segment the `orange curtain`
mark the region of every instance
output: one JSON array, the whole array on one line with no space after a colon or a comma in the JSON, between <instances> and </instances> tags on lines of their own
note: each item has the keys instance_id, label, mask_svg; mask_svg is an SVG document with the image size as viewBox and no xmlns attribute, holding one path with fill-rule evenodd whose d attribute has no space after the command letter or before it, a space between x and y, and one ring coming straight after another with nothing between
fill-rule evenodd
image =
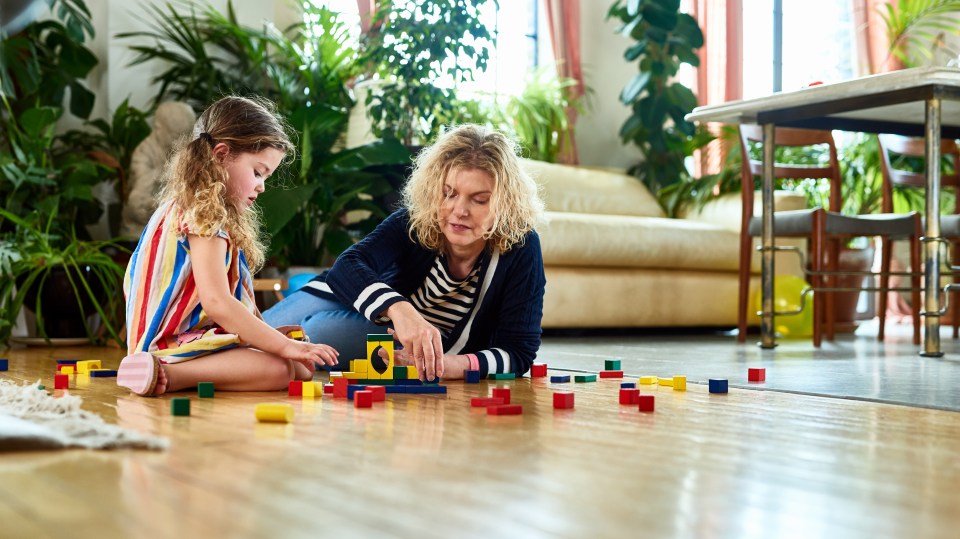
<instances>
[{"instance_id":1,"label":"orange curtain","mask_svg":"<svg viewBox=\"0 0 960 539\"><path fill-rule=\"evenodd\" d=\"M881 14L889 0L851 0L855 30L857 50L857 75L862 76L898 70L904 67L901 61L889 53L890 44L886 33L887 29Z\"/></svg>"},{"instance_id":2,"label":"orange curtain","mask_svg":"<svg viewBox=\"0 0 960 539\"><path fill-rule=\"evenodd\" d=\"M544 0L549 30L555 59L559 76L576 80L577 84L567 89L573 97L583 96L585 92L583 76L581 66L580 31L580 0ZM558 158L561 163L578 164L578 153L574 136L574 128L578 113L572 108L567 109L568 124L570 128L570 145L562 145Z\"/></svg>"},{"instance_id":3,"label":"orange curtain","mask_svg":"<svg viewBox=\"0 0 960 539\"><path fill-rule=\"evenodd\" d=\"M742 99L743 94L742 79L743 50L742 0L691 0L689 13L696 19L704 35L705 44L698 52L700 64L693 90L701 106ZM698 177L719 172L729 151L728 145L718 139L697 152L694 175ZM721 126L708 123L707 128L717 136Z\"/></svg>"}]
</instances>

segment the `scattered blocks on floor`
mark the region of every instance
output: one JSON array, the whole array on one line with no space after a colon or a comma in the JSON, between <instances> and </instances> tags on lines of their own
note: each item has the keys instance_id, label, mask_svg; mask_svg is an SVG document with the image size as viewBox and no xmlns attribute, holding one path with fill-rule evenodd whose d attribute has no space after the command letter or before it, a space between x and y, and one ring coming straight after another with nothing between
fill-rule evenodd
<instances>
[{"instance_id":1,"label":"scattered blocks on floor","mask_svg":"<svg viewBox=\"0 0 960 539\"><path fill-rule=\"evenodd\" d=\"M302 396L302 381L298 380L294 380L289 382L288 387L288 396Z\"/></svg>"},{"instance_id":2,"label":"scattered blocks on floor","mask_svg":"<svg viewBox=\"0 0 960 539\"><path fill-rule=\"evenodd\" d=\"M761 382L765 381L765 368L748 368L748 381L753 382Z\"/></svg>"},{"instance_id":3,"label":"scattered blocks on floor","mask_svg":"<svg viewBox=\"0 0 960 539\"><path fill-rule=\"evenodd\" d=\"M352 384L347 387L347 400L354 400L358 392L366 390L368 386L362 385Z\"/></svg>"},{"instance_id":4,"label":"scattered blocks on floor","mask_svg":"<svg viewBox=\"0 0 960 539\"><path fill-rule=\"evenodd\" d=\"M531 378L535 378L546 377L548 368L547 364L535 364L531 366Z\"/></svg>"},{"instance_id":5,"label":"scattered blocks on floor","mask_svg":"<svg viewBox=\"0 0 960 539\"><path fill-rule=\"evenodd\" d=\"M632 382L625 382L621 383L621 388L636 388L636 383Z\"/></svg>"},{"instance_id":6,"label":"scattered blocks on floor","mask_svg":"<svg viewBox=\"0 0 960 539\"><path fill-rule=\"evenodd\" d=\"M348 379L342 377L338 377L333 379L333 396L336 398L347 398L347 389L350 384Z\"/></svg>"},{"instance_id":7,"label":"scattered blocks on floor","mask_svg":"<svg viewBox=\"0 0 960 539\"><path fill-rule=\"evenodd\" d=\"M72 365L63 365L59 367L59 370L60 374L71 375L75 374L75 367Z\"/></svg>"},{"instance_id":8,"label":"scattered blocks on floor","mask_svg":"<svg viewBox=\"0 0 960 539\"><path fill-rule=\"evenodd\" d=\"M635 404L639 404L639 398L640 396L639 389L635 388L621 388L619 394L619 402L621 405L626 404L630 405Z\"/></svg>"},{"instance_id":9,"label":"scattered blocks on floor","mask_svg":"<svg viewBox=\"0 0 960 539\"><path fill-rule=\"evenodd\" d=\"M674 376L672 381L673 383L673 387L675 391L686 391L686 376Z\"/></svg>"},{"instance_id":10,"label":"scattered blocks on floor","mask_svg":"<svg viewBox=\"0 0 960 539\"><path fill-rule=\"evenodd\" d=\"M643 376L639 379L639 383L643 385L653 385L657 383L658 379L656 376Z\"/></svg>"},{"instance_id":11,"label":"scattered blocks on floor","mask_svg":"<svg viewBox=\"0 0 960 539\"><path fill-rule=\"evenodd\" d=\"M173 416L190 416L190 399L188 398L179 397L171 399L171 412Z\"/></svg>"},{"instance_id":12,"label":"scattered blocks on floor","mask_svg":"<svg viewBox=\"0 0 960 539\"><path fill-rule=\"evenodd\" d=\"M520 405L503 404L503 405L488 406L487 411L488 415L522 415L522 406Z\"/></svg>"},{"instance_id":13,"label":"scattered blocks on floor","mask_svg":"<svg viewBox=\"0 0 960 539\"><path fill-rule=\"evenodd\" d=\"M334 384L330 383L326 384L323 384L323 392L324 394L333 395L334 391Z\"/></svg>"},{"instance_id":14,"label":"scattered blocks on floor","mask_svg":"<svg viewBox=\"0 0 960 539\"><path fill-rule=\"evenodd\" d=\"M728 379L709 379L708 383L709 387L709 393L728 393Z\"/></svg>"},{"instance_id":15,"label":"scattered blocks on floor","mask_svg":"<svg viewBox=\"0 0 960 539\"><path fill-rule=\"evenodd\" d=\"M516 379L515 373L491 373L488 375L488 379L497 380L512 380Z\"/></svg>"},{"instance_id":16,"label":"scattered blocks on floor","mask_svg":"<svg viewBox=\"0 0 960 539\"><path fill-rule=\"evenodd\" d=\"M503 404L511 404L511 392L510 388L494 388L492 391L492 398L499 398L503 399Z\"/></svg>"},{"instance_id":17,"label":"scattered blocks on floor","mask_svg":"<svg viewBox=\"0 0 960 539\"><path fill-rule=\"evenodd\" d=\"M89 374L91 369L98 369L102 368L101 361L99 360L86 360L76 362L77 374Z\"/></svg>"},{"instance_id":18,"label":"scattered blocks on floor","mask_svg":"<svg viewBox=\"0 0 960 539\"><path fill-rule=\"evenodd\" d=\"M89 373L91 377L117 377L117 371L109 369L90 369Z\"/></svg>"},{"instance_id":19,"label":"scattered blocks on floor","mask_svg":"<svg viewBox=\"0 0 960 539\"><path fill-rule=\"evenodd\" d=\"M429 385L404 385L398 386L403 388L402 393L420 394L447 394L447 387L442 385L435 385L431 384Z\"/></svg>"},{"instance_id":20,"label":"scattered blocks on floor","mask_svg":"<svg viewBox=\"0 0 960 539\"><path fill-rule=\"evenodd\" d=\"M315 387L312 381L303 381L301 388L301 396L305 399L311 399L315 398Z\"/></svg>"},{"instance_id":21,"label":"scattered blocks on floor","mask_svg":"<svg viewBox=\"0 0 960 539\"><path fill-rule=\"evenodd\" d=\"M610 371L614 371L621 370L621 360L605 360L605 365L604 370Z\"/></svg>"},{"instance_id":22,"label":"scattered blocks on floor","mask_svg":"<svg viewBox=\"0 0 960 539\"><path fill-rule=\"evenodd\" d=\"M293 407L289 404L261 403L256 405L255 410L255 416L258 422L273 422L288 423L292 422L294 415Z\"/></svg>"},{"instance_id":23,"label":"scattered blocks on floor","mask_svg":"<svg viewBox=\"0 0 960 539\"><path fill-rule=\"evenodd\" d=\"M622 370L606 370L599 373L599 377L602 379L607 379L614 378L619 379L623 378L624 374Z\"/></svg>"},{"instance_id":24,"label":"scattered blocks on floor","mask_svg":"<svg viewBox=\"0 0 960 539\"><path fill-rule=\"evenodd\" d=\"M644 412L654 412L655 406L655 400L653 395L638 395L638 405L639 411Z\"/></svg>"},{"instance_id":25,"label":"scattered blocks on floor","mask_svg":"<svg viewBox=\"0 0 960 539\"><path fill-rule=\"evenodd\" d=\"M566 392L558 391L553 393L553 407L556 409L574 409L575 394L572 392Z\"/></svg>"},{"instance_id":26,"label":"scattered blocks on floor","mask_svg":"<svg viewBox=\"0 0 960 539\"><path fill-rule=\"evenodd\" d=\"M673 386L674 382L673 379L662 378L658 378L657 383L661 386Z\"/></svg>"},{"instance_id":27,"label":"scattered blocks on floor","mask_svg":"<svg viewBox=\"0 0 960 539\"><path fill-rule=\"evenodd\" d=\"M355 408L371 408L373 404L373 392L366 390L360 390L352 393L351 397L354 402Z\"/></svg>"},{"instance_id":28,"label":"scattered blocks on floor","mask_svg":"<svg viewBox=\"0 0 960 539\"><path fill-rule=\"evenodd\" d=\"M471 399L471 407L487 407L495 405L500 405L505 404L502 398L488 397L476 397Z\"/></svg>"},{"instance_id":29,"label":"scattered blocks on floor","mask_svg":"<svg viewBox=\"0 0 960 539\"><path fill-rule=\"evenodd\" d=\"M572 378L568 375L565 375L561 376L551 376L550 379L551 383L569 383L571 379Z\"/></svg>"},{"instance_id":30,"label":"scattered blocks on floor","mask_svg":"<svg viewBox=\"0 0 960 539\"><path fill-rule=\"evenodd\" d=\"M478 384L481 378L479 370L464 370L464 379L465 383Z\"/></svg>"},{"instance_id":31,"label":"scattered blocks on floor","mask_svg":"<svg viewBox=\"0 0 960 539\"><path fill-rule=\"evenodd\" d=\"M64 374L57 374L54 378L54 389L69 389L69 376Z\"/></svg>"},{"instance_id":32,"label":"scattered blocks on floor","mask_svg":"<svg viewBox=\"0 0 960 539\"><path fill-rule=\"evenodd\" d=\"M373 402L384 402L386 393L386 386L380 385L367 386L367 390L371 392Z\"/></svg>"},{"instance_id":33,"label":"scattered blocks on floor","mask_svg":"<svg viewBox=\"0 0 960 539\"><path fill-rule=\"evenodd\" d=\"M575 375L574 379L576 383L597 382L597 375L592 374L590 375Z\"/></svg>"},{"instance_id":34,"label":"scattered blocks on floor","mask_svg":"<svg viewBox=\"0 0 960 539\"><path fill-rule=\"evenodd\" d=\"M214 398L215 394L215 388L213 382L201 382L197 384L198 398Z\"/></svg>"}]
</instances>

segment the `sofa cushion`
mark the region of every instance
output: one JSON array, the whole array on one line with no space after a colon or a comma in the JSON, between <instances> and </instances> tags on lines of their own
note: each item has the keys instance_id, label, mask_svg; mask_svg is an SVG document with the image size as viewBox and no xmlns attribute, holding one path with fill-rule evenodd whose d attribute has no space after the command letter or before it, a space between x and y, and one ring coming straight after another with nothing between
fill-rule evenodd
<instances>
[{"instance_id":1,"label":"sofa cushion","mask_svg":"<svg viewBox=\"0 0 960 539\"><path fill-rule=\"evenodd\" d=\"M538 227L545 265L652 268L719 271L738 271L739 259L739 234L719 226L691 220L610 215L589 215L577 213L547 211L547 223Z\"/></svg>"},{"instance_id":2,"label":"sofa cushion","mask_svg":"<svg viewBox=\"0 0 960 539\"><path fill-rule=\"evenodd\" d=\"M665 215L657 201L640 181L633 177L624 174L524 159L523 168L540 184L547 209L551 211L590 214L619 215L661 217Z\"/></svg>"}]
</instances>

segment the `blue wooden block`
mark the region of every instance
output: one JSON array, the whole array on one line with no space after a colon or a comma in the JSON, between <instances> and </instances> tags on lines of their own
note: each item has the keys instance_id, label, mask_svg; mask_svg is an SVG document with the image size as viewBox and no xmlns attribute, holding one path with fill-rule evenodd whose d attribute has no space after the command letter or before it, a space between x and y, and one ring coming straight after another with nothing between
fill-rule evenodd
<instances>
[{"instance_id":1,"label":"blue wooden block","mask_svg":"<svg viewBox=\"0 0 960 539\"><path fill-rule=\"evenodd\" d=\"M384 386L386 393L406 393L406 386L401 384L396 385L392 385Z\"/></svg>"},{"instance_id":2,"label":"blue wooden block","mask_svg":"<svg viewBox=\"0 0 960 539\"><path fill-rule=\"evenodd\" d=\"M416 379L407 379L403 380L395 380L395 385L412 386L420 386L424 383Z\"/></svg>"},{"instance_id":3,"label":"blue wooden block","mask_svg":"<svg viewBox=\"0 0 960 539\"><path fill-rule=\"evenodd\" d=\"M90 377L117 377L117 370L90 370Z\"/></svg>"},{"instance_id":4,"label":"blue wooden block","mask_svg":"<svg viewBox=\"0 0 960 539\"><path fill-rule=\"evenodd\" d=\"M8 369L8 359L0 359L0 371L7 371Z\"/></svg>"},{"instance_id":5,"label":"blue wooden block","mask_svg":"<svg viewBox=\"0 0 960 539\"><path fill-rule=\"evenodd\" d=\"M439 384L442 380L438 377L436 377L432 379L426 378L425 379L423 383L425 384L429 384L434 385Z\"/></svg>"},{"instance_id":6,"label":"blue wooden block","mask_svg":"<svg viewBox=\"0 0 960 539\"><path fill-rule=\"evenodd\" d=\"M421 386L405 386L405 393L422 394L446 394L447 390L446 386L438 385L425 385Z\"/></svg>"},{"instance_id":7,"label":"blue wooden block","mask_svg":"<svg viewBox=\"0 0 960 539\"><path fill-rule=\"evenodd\" d=\"M568 375L564 375L566 376L551 376L550 379L551 383L569 383L571 379L572 378Z\"/></svg>"},{"instance_id":8,"label":"blue wooden block","mask_svg":"<svg viewBox=\"0 0 960 539\"><path fill-rule=\"evenodd\" d=\"M59 365L76 365L77 361L79 360L71 359L59 359L55 362Z\"/></svg>"},{"instance_id":9,"label":"blue wooden block","mask_svg":"<svg viewBox=\"0 0 960 539\"><path fill-rule=\"evenodd\" d=\"M479 383L481 378L479 370L464 370L464 379L465 383L475 384Z\"/></svg>"},{"instance_id":10,"label":"blue wooden block","mask_svg":"<svg viewBox=\"0 0 960 539\"><path fill-rule=\"evenodd\" d=\"M621 388L636 388L636 383L632 382L622 382L621 384Z\"/></svg>"},{"instance_id":11,"label":"blue wooden block","mask_svg":"<svg viewBox=\"0 0 960 539\"><path fill-rule=\"evenodd\" d=\"M709 393L728 393L728 379L709 379Z\"/></svg>"},{"instance_id":12,"label":"blue wooden block","mask_svg":"<svg viewBox=\"0 0 960 539\"><path fill-rule=\"evenodd\" d=\"M347 396L348 400L354 400L354 393L357 391L361 391L366 389L366 385L354 384L350 384L347 388Z\"/></svg>"}]
</instances>

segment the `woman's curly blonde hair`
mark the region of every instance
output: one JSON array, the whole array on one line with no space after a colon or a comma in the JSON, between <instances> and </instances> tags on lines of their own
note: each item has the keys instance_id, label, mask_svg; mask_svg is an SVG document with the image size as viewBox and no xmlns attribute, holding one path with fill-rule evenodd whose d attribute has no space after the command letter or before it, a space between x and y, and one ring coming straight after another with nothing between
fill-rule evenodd
<instances>
[{"instance_id":1,"label":"woman's curly blonde hair","mask_svg":"<svg viewBox=\"0 0 960 539\"><path fill-rule=\"evenodd\" d=\"M266 99L229 96L216 101L201 114L194 127L193 138L177 150L168 165L161 194L161 202L172 201L193 233L203 236L211 236L222 230L228 234L232 242L242 250L252 272L256 272L265 262L266 245L260 235L260 215L255 209L239 209L227 199L229 177L223 163L215 156L213 149L219 142L229 147L228 160L245 153L258 153L267 148L274 148L289 156L295 149L289 138L287 124L277 115L274 105Z\"/></svg>"},{"instance_id":2,"label":"woman's curly blonde hair","mask_svg":"<svg viewBox=\"0 0 960 539\"><path fill-rule=\"evenodd\" d=\"M521 167L516 142L499 132L484 126L465 124L451 129L441 135L433 145L421 151L416 157L413 171L402 192L403 202L410 215L410 236L427 248L439 252L445 248L445 242L440 225L441 208L444 182L452 170L480 170L490 175L495 183L491 200L492 227L483 235L488 244L504 252L521 243L527 234L534 229L542 217L544 205L535 182Z\"/></svg>"}]
</instances>

